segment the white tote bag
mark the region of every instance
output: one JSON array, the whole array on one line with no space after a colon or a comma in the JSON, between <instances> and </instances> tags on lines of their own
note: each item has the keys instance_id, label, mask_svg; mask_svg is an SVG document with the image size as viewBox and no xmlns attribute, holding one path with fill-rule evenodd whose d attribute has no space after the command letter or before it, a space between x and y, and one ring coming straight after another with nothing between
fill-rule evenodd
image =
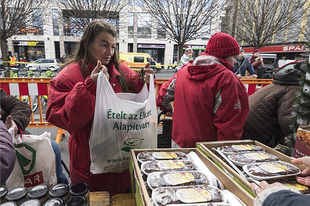
<instances>
[{"instance_id":1,"label":"white tote bag","mask_svg":"<svg viewBox=\"0 0 310 206\"><path fill-rule=\"evenodd\" d=\"M141 148L157 148L157 114L155 98L154 80L152 74L150 79L149 90L148 89L146 83L141 91L142 92L136 94L132 93L115 93L105 75L101 72L100 72L97 83L95 110L93 125L89 143L90 147L91 165L90 170L93 174L117 172L119 173L129 168L129 161L130 149Z\"/></svg>"},{"instance_id":2,"label":"white tote bag","mask_svg":"<svg viewBox=\"0 0 310 206\"><path fill-rule=\"evenodd\" d=\"M33 187L40 184L45 184L51 186L57 183L55 160L55 155L50 141L50 133L46 132L41 135L19 135L13 138L15 148L16 158L15 165L11 174L6 182L6 187L10 189L21 186L29 187Z\"/></svg>"}]
</instances>

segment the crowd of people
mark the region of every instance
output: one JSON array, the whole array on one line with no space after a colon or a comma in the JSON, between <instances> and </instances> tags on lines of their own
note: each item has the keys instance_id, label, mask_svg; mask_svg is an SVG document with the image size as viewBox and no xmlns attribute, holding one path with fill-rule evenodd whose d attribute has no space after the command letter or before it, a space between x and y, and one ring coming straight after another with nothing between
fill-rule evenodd
<instances>
[{"instance_id":1,"label":"crowd of people","mask_svg":"<svg viewBox=\"0 0 310 206\"><path fill-rule=\"evenodd\" d=\"M191 48L186 48L182 65L177 73L162 86L156 98L158 107L173 114L172 143L172 148L194 148L196 142L228 140L253 139L273 147L288 134L294 132L289 129L289 123L293 101L297 98L295 93L299 87L298 80L306 74L300 63L292 69L277 71L274 76L273 83L257 91L249 98L245 87L239 78L247 74L256 77L257 67L264 65L263 59L259 57L259 51L255 50L250 60L244 57L244 52L234 38L227 34L218 32L211 37L204 52L194 59ZM74 54L66 60L59 74L50 81L49 88L48 105L46 113L47 121L69 132L70 179L72 183L85 182L89 185L90 191L109 191L111 195L130 191L130 176L128 170L118 173L108 173L92 174L90 170L91 164L89 142L95 110L95 106L97 83L100 71L107 78L115 93L139 93L144 85L150 83L150 76L155 74L148 63L140 72L135 72L119 61L116 49L117 37L117 32L111 25L101 20L95 20L87 26ZM28 104L20 101L1 90L1 114L0 131L1 139L0 152L6 155L0 155L1 161L1 186L5 181L13 167L15 159L14 147L8 131L13 129L16 134L19 130L24 131L28 124L31 112ZM258 196L255 201L256 205L304 205L310 200L309 196L302 195L290 190L279 183L269 184L261 181L260 185L253 185L253 190ZM307 168L296 180L302 184L310 186L310 156L292 160L292 164L304 164ZM58 182L68 183L61 170L61 165L56 164Z\"/></svg>"}]
</instances>

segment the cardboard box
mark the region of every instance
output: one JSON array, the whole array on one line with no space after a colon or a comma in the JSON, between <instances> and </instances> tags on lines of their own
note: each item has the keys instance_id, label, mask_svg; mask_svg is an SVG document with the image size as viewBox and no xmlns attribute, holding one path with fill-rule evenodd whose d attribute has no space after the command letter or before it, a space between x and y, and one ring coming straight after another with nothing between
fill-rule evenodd
<instances>
[{"instance_id":1,"label":"cardboard box","mask_svg":"<svg viewBox=\"0 0 310 206\"><path fill-rule=\"evenodd\" d=\"M310 125L306 126L300 126L297 131L296 136L296 141L294 149L294 153L293 156L296 157L310 156Z\"/></svg>"},{"instance_id":2,"label":"cardboard box","mask_svg":"<svg viewBox=\"0 0 310 206\"><path fill-rule=\"evenodd\" d=\"M248 144L252 144L263 147L265 151L276 156L282 161L291 163L292 157L289 157L257 141L251 140L235 140L233 141L227 141L205 142L200 142L196 144L198 149L202 151L205 155L212 159L216 165L220 168L224 168L226 170L234 177L234 181L242 186L247 191L251 194L254 195L254 194L251 190L251 186L249 181L237 173L232 167L227 164L211 150L214 148L226 145ZM306 168L303 166L298 166L302 171Z\"/></svg>"},{"instance_id":3,"label":"cardboard box","mask_svg":"<svg viewBox=\"0 0 310 206\"><path fill-rule=\"evenodd\" d=\"M141 152L146 151L150 152L159 151L178 151L183 152L187 154L192 151L194 151L209 169L218 179L222 182L226 189L232 192L237 196L247 205L253 205L252 200L253 196L252 196L243 188L238 184L232 180L232 178L227 175L224 171L219 168L206 156L198 149L147 149L149 150L141 149L131 149L131 160L130 169L132 185L133 193L135 197L136 203L137 206L143 206L141 205L151 206L151 199L148 194L146 187L143 180L142 173L140 169L140 165L137 159L137 155Z\"/></svg>"}]
</instances>

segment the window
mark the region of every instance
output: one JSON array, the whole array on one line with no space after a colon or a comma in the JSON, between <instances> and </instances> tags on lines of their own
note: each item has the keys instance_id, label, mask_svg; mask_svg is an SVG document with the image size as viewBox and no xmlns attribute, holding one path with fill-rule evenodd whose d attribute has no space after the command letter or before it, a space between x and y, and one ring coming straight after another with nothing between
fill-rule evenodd
<instances>
[{"instance_id":1,"label":"window","mask_svg":"<svg viewBox=\"0 0 310 206\"><path fill-rule=\"evenodd\" d=\"M135 56L134 58L134 62L140 63L144 63L144 57Z\"/></svg>"},{"instance_id":2,"label":"window","mask_svg":"<svg viewBox=\"0 0 310 206\"><path fill-rule=\"evenodd\" d=\"M43 29L43 16L42 9L34 9L32 17L33 19L33 25L34 29L36 29L39 31L36 33L33 34L35 35L42 35L44 34Z\"/></svg>"},{"instance_id":3,"label":"window","mask_svg":"<svg viewBox=\"0 0 310 206\"><path fill-rule=\"evenodd\" d=\"M134 23L133 25L134 19L133 21L134 16L133 13L128 13L128 19L127 17L128 21L128 38L133 38L134 36Z\"/></svg>"},{"instance_id":4,"label":"window","mask_svg":"<svg viewBox=\"0 0 310 206\"><path fill-rule=\"evenodd\" d=\"M59 22L58 18L59 20L58 10L52 10L52 15L53 31L53 35L55 36L59 36Z\"/></svg>"},{"instance_id":5,"label":"window","mask_svg":"<svg viewBox=\"0 0 310 206\"><path fill-rule=\"evenodd\" d=\"M158 21L157 28L157 38L160 39L166 39L166 29L162 26L164 25L161 25Z\"/></svg>"},{"instance_id":6,"label":"window","mask_svg":"<svg viewBox=\"0 0 310 206\"><path fill-rule=\"evenodd\" d=\"M138 17L137 32L137 37L140 38L151 38L151 26L152 28L151 21L151 15L147 13L138 13Z\"/></svg>"}]
</instances>

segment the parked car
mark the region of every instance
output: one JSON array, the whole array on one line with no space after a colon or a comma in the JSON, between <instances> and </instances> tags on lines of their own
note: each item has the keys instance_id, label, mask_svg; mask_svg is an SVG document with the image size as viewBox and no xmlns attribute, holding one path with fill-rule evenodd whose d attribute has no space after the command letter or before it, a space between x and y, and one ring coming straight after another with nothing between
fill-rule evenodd
<instances>
[{"instance_id":1,"label":"parked car","mask_svg":"<svg viewBox=\"0 0 310 206\"><path fill-rule=\"evenodd\" d=\"M49 70L54 71L58 71L58 70L60 67L60 63L58 59L39 59L37 60L36 60L32 63L27 64L26 67L29 70L34 71L38 70L41 71L45 71Z\"/></svg>"},{"instance_id":2,"label":"parked car","mask_svg":"<svg viewBox=\"0 0 310 206\"><path fill-rule=\"evenodd\" d=\"M156 62L155 61L151 62L151 56L147 53L119 53L119 59L132 69L136 71L138 71L148 63L149 63L151 63L151 69L152 68L155 72L157 72L161 70L161 65ZM135 63L141 64L141 66L139 65L135 65Z\"/></svg>"},{"instance_id":3,"label":"parked car","mask_svg":"<svg viewBox=\"0 0 310 206\"><path fill-rule=\"evenodd\" d=\"M290 69L294 69L295 66L300 63L305 62L303 61L295 60L297 61L290 62L284 65L275 71L276 72L280 70L284 71Z\"/></svg>"}]
</instances>

